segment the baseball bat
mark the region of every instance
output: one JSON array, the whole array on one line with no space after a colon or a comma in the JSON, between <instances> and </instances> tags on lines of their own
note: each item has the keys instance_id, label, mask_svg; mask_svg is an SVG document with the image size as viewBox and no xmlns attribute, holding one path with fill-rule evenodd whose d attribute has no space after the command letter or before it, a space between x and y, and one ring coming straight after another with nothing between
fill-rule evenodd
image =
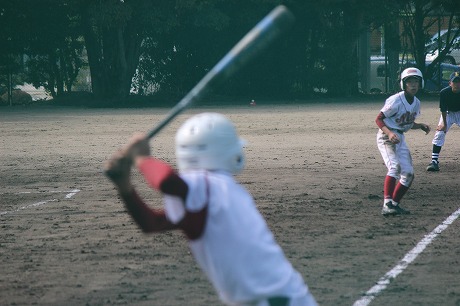
<instances>
[{"instance_id":1,"label":"baseball bat","mask_svg":"<svg viewBox=\"0 0 460 306\"><path fill-rule=\"evenodd\" d=\"M192 89L188 93L180 102L173 107L162 121L155 127L148 132L146 138L150 139L163 129L166 125L193 103L201 99L211 90L224 81L228 79L257 55L259 54L271 44L285 31L294 23L294 16L285 6L280 5L275 8L242 38Z\"/></svg>"}]
</instances>

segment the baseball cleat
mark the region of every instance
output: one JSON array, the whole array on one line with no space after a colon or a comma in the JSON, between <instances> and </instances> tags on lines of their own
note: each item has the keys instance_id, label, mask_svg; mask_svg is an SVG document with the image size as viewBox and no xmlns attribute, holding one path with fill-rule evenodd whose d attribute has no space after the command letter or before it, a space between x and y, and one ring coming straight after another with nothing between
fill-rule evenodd
<instances>
[{"instance_id":1,"label":"baseball cleat","mask_svg":"<svg viewBox=\"0 0 460 306\"><path fill-rule=\"evenodd\" d=\"M410 212L411 211L404 209L398 205L392 205L395 210L396 210L397 214L410 214Z\"/></svg>"},{"instance_id":2,"label":"baseball cleat","mask_svg":"<svg viewBox=\"0 0 460 306\"><path fill-rule=\"evenodd\" d=\"M434 172L435 171L439 171L439 163L438 163L434 161L432 161L428 167L425 169L428 171Z\"/></svg>"},{"instance_id":3,"label":"baseball cleat","mask_svg":"<svg viewBox=\"0 0 460 306\"><path fill-rule=\"evenodd\" d=\"M384 204L382 210L381 214L385 216L392 215L396 215L397 213L396 209L394 208L395 206L391 203L386 203L388 204Z\"/></svg>"},{"instance_id":4,"label":"baseball cleat","mask_svg":"<svg viewBox=\"0 0 460 306\"><path fill-rule=\"evenodd\" d=\"M383 205L382 212L381 212L383 216L396 215L405 215L410 214L410 211L404 209L398 205L395 205L391 203L388 203Z\"/></svg>"}]
</instances>

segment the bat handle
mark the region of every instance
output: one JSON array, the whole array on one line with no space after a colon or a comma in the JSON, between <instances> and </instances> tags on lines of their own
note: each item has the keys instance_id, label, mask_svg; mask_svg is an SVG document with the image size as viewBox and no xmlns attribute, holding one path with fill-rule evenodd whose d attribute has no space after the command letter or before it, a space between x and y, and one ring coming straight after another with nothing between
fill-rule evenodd
<instances>
[{"instance_id":1,"label":"bat handle","mask_svg":"<svg viewBox=\"0 0 460 306\"><path fill-rule=\"evenodd\" d=\"M190 104L192 97L189 96L191 96L191 92L186 96L176 105L171 109L166 117L156 126L147 133L146 138L146 139L150 139L160 132L163 128L167 125L180 113L186 108L188 104Z\"/></svg>"}]
</instances>

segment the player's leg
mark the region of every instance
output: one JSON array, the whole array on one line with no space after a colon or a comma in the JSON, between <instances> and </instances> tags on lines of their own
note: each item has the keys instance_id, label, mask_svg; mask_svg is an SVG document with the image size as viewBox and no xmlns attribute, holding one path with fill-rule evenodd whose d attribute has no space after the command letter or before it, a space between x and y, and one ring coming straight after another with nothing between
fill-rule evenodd
<instances>
[{"instance_id":1,"label":"player's leg","mask_svg":"<svg viewBox=\"0 0 460 306\"><path fill-rule=\"evenodd\" d=\"M460 119L460 113L456 112L457 113L446 113L446 119L447 123L445 132L437 130L434 136L432 143L433 144L431 158L432 158L431 162L426 169L428 171L439 171L439 158L442 147L445 142L445 138L448 131L453 124L453 123L457 123L457 119ZM444 123L441 115L438 125Z\"/></svg>"},{"instance_id":2,"label":"player's leg","mask_svg":"<svg viewBox=\"0 0 460 306\"><path fill-rule=\"evenodd\" d=\"M460 127L460 111L456 112L451 113L452 125L455 123L456 125Z\"/></svg>"},{"instance_id":3,"label":"player's leg","mask_svg":"<svg viewBox=\"0 0 460 306\"><path fill-rule=\"evenodd\" d=\"M384 201L382 211L382 215L386 215L397 214L396 210L392 207L393 195L396 183L399 177L400 168L398 155L396 154L397 146L391 142L386 134L380 131L377 134L377 145L382 157L385 164L388 170L384 182Z\"/></svg>"},{"instance_id":4,"label":"player's leg","mask_svg":"<svg viewBox=\"0 0 460 306\"><path fill-rule=\"evenodd\" d=\"M392 196L394 208L398 214L409 214L410 212L404 209L399 205L403 197L409 189L413 181L414 177L414 171L411 154L406 142L404 138L402 138L400 144L399 144L397 153L399 158L401 171L400 175L400 179L395 188Z\"/></svg>"}]
</instances>

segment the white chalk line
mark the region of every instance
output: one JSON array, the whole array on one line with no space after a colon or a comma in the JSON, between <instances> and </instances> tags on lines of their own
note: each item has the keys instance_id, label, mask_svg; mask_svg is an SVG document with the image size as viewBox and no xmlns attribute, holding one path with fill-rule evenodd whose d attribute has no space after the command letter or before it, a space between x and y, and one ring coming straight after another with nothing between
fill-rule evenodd
<instances>
[{"instance_id":1,"label":"white chalk line","mask_svg":"<svg viewBox=\"0 0 460 306\"><path fill-rule=\"evenodd\" d=\"M391 280L395 278L407 268L409 264L413 262L436 237L441 233L450 225L460 216L460 208L452 214L441 224L435 228L432 232L427 235L411 250L410 250L398 264L381 278L379 280L376 285L371 288L365 293L363 297L356 301L352 306L365 306L370 304L376 297L379 294L390 284Z\"/></svg>"},{"instance_id":2,"label":"white chalk line","mask_svg":"<svg viewBox=\"0 0 460 306\"><path fill-rule=\"evenodd\" d=\"M57 199L52 199L50 200L46 200L23 206L15 210L10 211L6 211L0 212L0 216L11 213L17 212L26 209L40 206L46 204L50 202L55 202L59 200ZM65 197L63 198L67 199L71 198L81 190L78 189L74 189L70 191L49 191L49 193L66 193ZM35 193L37 192L19 192L15 194L22 194ZM44 192L40 192L38 193L42 193Z\"/></svg>"},{"instance_id":3,"label":"white chalk line","mask_svg":"<svg viewBox=\"0 0 460 306\"><path fill-rule=\"evenodd\" d=\"M74 190L49 190L31 191L13 192L0 192L0 195L9 194L19 195L24 194L41 194L60 193L70 193L75 191L76 189Z\"/></svg>"}]
</instances>

